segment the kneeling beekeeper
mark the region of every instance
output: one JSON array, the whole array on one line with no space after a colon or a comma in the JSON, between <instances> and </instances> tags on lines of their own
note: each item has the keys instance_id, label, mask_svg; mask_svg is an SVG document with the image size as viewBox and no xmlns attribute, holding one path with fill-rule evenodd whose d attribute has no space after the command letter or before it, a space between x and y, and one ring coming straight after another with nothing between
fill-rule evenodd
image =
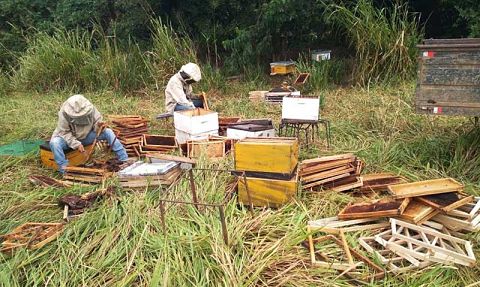
<instances>
[{"instance_id":1,"label":"kneeling beekeeper","mask_svg":"<svg viewBox=\"0 0 480 287\"><path fill-rule=\"evenodd\" d=\"M170 78L165 91L165 104L166 112L173 114L174 111L189 110L198 107L203 107L203 101L195 99L195 96L192 91L192 84L201 80L201 72L199 66L194 63L187 63L181 67L180 71Z\"/></svg>"},{"instance_id":2,"label":"kneeling beekeeper","mask_svg":"<svg viewBox=\"0 0 480 287\"><path fill-rule=\"evenodd\" d=\"M69 165L64 152L69 148L75 149L82 153L86 152L84 146L92 144L97 136L97 131L103 128L102 117L99 111L95 108L91 102L82 95L73 95L63 103L58 114L58 123L50 141L50 148L54 155L55 161L58 167L59 172L63 173L65 168ZM128 156L122 144L117 140L113 131L105 127L96 140L106 140L116 154L119 161L126 161Z\"/></svg>"}]
</instances>

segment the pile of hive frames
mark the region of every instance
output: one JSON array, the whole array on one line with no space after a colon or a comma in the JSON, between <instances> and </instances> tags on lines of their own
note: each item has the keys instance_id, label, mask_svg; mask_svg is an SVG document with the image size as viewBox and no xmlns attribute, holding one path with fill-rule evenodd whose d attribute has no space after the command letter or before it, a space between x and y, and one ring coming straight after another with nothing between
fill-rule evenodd
<instances>
[{"instance_id":1,"label":"pile of hive frames","mask_svg":"<svg viewBox=\"0 0 480 287\"><path fill-rule=\"evenodd\" d=\"M142 137L140 147L140 153L144 155L154 153L169 153L176 150L178 146L176 141L175 136L144 134Z\"/></svg>"},{"instance_id":2,"label":"pile of hive frames","mask_svg":"<svg viewBox=\"0 0 480 287\"><path fill-rule=\"evenodd\" d=\"M10 233L0 236L3 241L0 250L0 252L7 252L11 253L16 249L25 247L32 250L40 248L57 238L59 234L63 231L63 223L44 223L28 222L19 226L14 229Z\"/></svg>"},{"instance_id":3,"label":"pile of hive frames","mask_svg":"<svg viewBox=\"0 0 480 287\"><path fill-rule=\"evenodd\" d=\"M300 163L299 172L300 179L304 189L312 190L317 188L330 189L336 191L345 191L360 187L363 185L361 176L360 175L364 166L363 162L354 155L350 153L338 155L328 156L305 160Z\"/></svg>"},{"instance_id":4,"label":"pile of hive frames","mask_svg":"<svg viewBox=\"0 0 480 287\"><path fill-rule=\"evenodd\" d=\"M299 147L297 138L280 138L248 138L238 141L235 145L234 151L235 167L237 171L245 172L246 177L246 181L239 181L238 190L238 198L240 203L261 206L278 207L292 200L296 194L298 183L297 170Z\"/></svg>"},{"instance_id":5,"label":"pile of hive frames","mask_svg":"<svg viewBox=\"0 0 480 287\"><path fill-rule=\"evenodd\" d=\"M103 183L105 180L113 175L113 173L108 171L104 169L77 167L69 166L65 168L64 179L73 181L78 182L83 182L91 184L96 184Z\"/></svg>"},{"instance_id":6,"label":"pile of hive frames","mask_svg":"<svg viewBox=\"0 0 480 287\"><path fill-rule=\"evenodd\" d=\"M472 267L476 262L470 242L460 238L466 232L479 230L480 214L480 198L474 198L463 193L463 185L450 178L444 178L425 181L392 185L387 188L393 197L371 202L351 203L340 212L337 217L317 220L308 222L307 228L311 233L320 231L340 235L347 232L356 231L379 230L372 235L359 238L359 242L366 250L379 259L391 272L400 273L410 270L422 268L436 263L449 264L459 264ZM389 221L384 220L389 217Z\"/></svg>"},{"instance_id":7,"label":"pile of hive frames","mask_svg":"<svg viewBox=\"0 0 480 287\"><path fill-rule=\"evenodd\" d=\"M140 143L141 143L143 134L148 133L148 121L142 117L137 115L110 115L109 118L113 125L113 130L122 144L125 148L129 156L140 156Z\"/></svg>"}]
</instances>

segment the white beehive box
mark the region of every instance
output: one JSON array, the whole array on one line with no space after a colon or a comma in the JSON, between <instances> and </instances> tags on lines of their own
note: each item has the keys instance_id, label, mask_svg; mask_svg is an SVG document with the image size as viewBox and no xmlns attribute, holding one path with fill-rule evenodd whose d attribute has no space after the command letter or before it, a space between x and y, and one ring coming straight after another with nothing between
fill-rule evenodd
<instances>
[{"instance_id":1,"label":"white beehive box","mask_svg":"<svg viewBox=\"0 0 480 287\"><path fill-rule=\"evenodd\" d=\"M331 56L331 50L314 50L316 51L312 51L311 57L312 55L312 60L319 62L322 61L326 60L330 60Z\"/></svg>"},{"instance_id":2,"label":"white beehive box","mask_svg":"<svg viewBox=\"0 0 480 287\"><path fill-rule=\"evenodd\" d=\"M175 129L175 138L178 144L184 144L189 140L200 140L207 139L210 135L214 135L218 136L218 129L210 131L194 134L187 133L177 129Z\"/></svg>"},{"instance_id":3,"label":"white beehive box","mask_svg":"<svg viewBox=\"0 0 480 287\"><path fill-rule=\"evenodd\" d=\"M269 129L258 131L249 131L231 128L227 128L227 138L239 139L243 139L249 137L275 137L275 129Z\"/></svg>"},{"instance_id":4,"label":"white beehive box","mask_svg":"<svg viewBox=\"0 0 480 287\"><path fill-rule=\"evenodd\" d=\"M197 109L181 111L174 112L174 123L175 129L193 135L212 131L213 130L218 130L219 126L218 119L218 113L211 111L198 108Z\"/></svg>"},{"instance_id":5,"label":"white beehive box","mask_svg":"<svg viewBox=\"0 0 480 287\"><path fill-rule=\"evenodd\" d=\"M303 120L308 120L317 121L319 112L319 97L284 97L282 104L282 119Z\"/></svg>"}]
</instances>

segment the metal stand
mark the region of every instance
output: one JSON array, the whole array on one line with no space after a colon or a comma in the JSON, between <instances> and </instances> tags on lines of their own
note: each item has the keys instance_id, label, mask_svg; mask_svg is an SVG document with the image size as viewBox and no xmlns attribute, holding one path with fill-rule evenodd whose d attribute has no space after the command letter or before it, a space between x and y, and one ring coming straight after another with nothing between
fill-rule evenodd
<instances>
[{"instance_id":1,"label":"metal stand","mask_svg":"<svg viewBox=\"0 0 480 287\"><path fill-rule=\"evenodd\" d=\"M193 174L193 169L189 169L188 171L192 200L191 202L189 201L170 199L160 199L159 205L160 217L163 230L166 235L167 229L165 215L167 210L166 205L168 202L174 205L178 204L191 205L195 206L198 211L201 212L200 207L215 209L217 209L219 213L219 219L221 223L222 233L223 239L226 245L228 245L229 241L226 221L225 216L225 208L234 193L239 180L245 180L246 191L250 202L249 207L250 212L253 214L253 205L251 201L250 191L247 186L245 174L246 173L239 171L212 169L194 169L198 171L209 171L228 172L236 175L236 181L226 189L225 195L223 201L219 203L202 203L198 201L197 192L195 185L195 182Z\"/></svg>"},{"instance_id":2,"label":"metal stand","mask_svg":"<svg viewBox=\"0 0 480 287\"><path fill-rule=\"evenodd\" d=\"M302 120L282 119L279 128L279 136L292 136L296 137L300 139L300 135L302 131L304 132L306 144L308 144L310 139L313 143L316 137L318 138L319 129L318 124L324 125L327 142L327 147L329 148L331 143L331 139L330 124L329 120L323 119L319 119L318 121L310 120Z\"/></svg>"}]
</instances>

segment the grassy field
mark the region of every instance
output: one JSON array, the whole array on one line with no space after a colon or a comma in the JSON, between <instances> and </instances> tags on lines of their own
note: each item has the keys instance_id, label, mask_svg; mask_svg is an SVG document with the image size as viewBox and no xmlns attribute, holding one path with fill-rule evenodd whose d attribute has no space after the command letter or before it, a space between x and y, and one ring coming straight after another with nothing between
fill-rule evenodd
<instances>
[{"instance_id":1,"label":"grassy field","mask_svg":"<svg viewBox=\"0 0 480 287\"><path fill-rule=\"evenodd\" d=\"M301 286L349 286L348 282L331 270L323 270L310 266L308 252L300 245L305 238L305 221L334 215L346 204L354 198L347 194L321 192L313 194L300 193L295 201L277 210L257 209L253 217L232 199L226 210L230 246L223 245L220 225L215 212L199 213L192 207L169 208L167 215L168 233L162 233L157 199L166 194L161 190L151 190L141 193L126 192L119 189L116 195L97 204L83 216L67 225L63 234L55 241L36 251L21 250L12 256L0 254L0 286ZM480 141L480 128L475 130L466 118L451 118L420 116L413 113L413 82L392 87L328 89L317 93L323 97L324 106L322 116L332 121L333 147L328 151L323 141L311 146L301 146L301 158L352 151L366 161L366 172L390 171L414 180L451 176L463 182L468 193L479 195L480 165L479 147ZM0 234L6 233L19 224L29 221L53 222L62 220L62 210L55 204L61 194L85 192L94 188L58 189L33 187L26 177L31 173L54 174L42 168L36 154L19 158L0 158ZM0 145L19 139L48 138L55 127L57 110L71 92L45 94L29 93L13 93L0 98ZM249 82L229 84L219 90L210 90L211 108L225 115L240 115L245 118L273 117L278 123L281 107L249 102L247 91L251 89L267 89L270 85L259 86ZM388 275L384 282L372 282L370 286L463 286L477 281L480 275L479 268L438 266L400 276ZM127 96L106 92L86 94L103 114L140 114L152 119L155 114L163 111L163 92L148 92ZM208 201L220 200L227 178L225 174L209 172L197 175L197 183L201 200ZM182 181L168 196L188 199L188 184ZM200 166L232 167L231 158L217 163L202 158ZM170 128L152 120L150 129L159 133L173 133ZM470 233L469 237L479 254L479 235ZM347 239L351 245L360 250L355 238L360 234L349 234Z\"/></svg>"}]
</instances>

